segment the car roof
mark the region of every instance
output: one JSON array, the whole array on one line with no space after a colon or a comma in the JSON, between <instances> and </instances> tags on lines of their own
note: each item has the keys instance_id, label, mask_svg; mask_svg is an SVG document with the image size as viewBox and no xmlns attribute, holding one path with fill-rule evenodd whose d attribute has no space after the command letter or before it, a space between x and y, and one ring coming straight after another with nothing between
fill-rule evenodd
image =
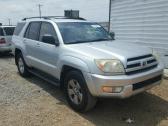
<instances>
[{"instance_id":1,"label":"car roof","mask_svg":"<svg viewBox=\"0 0 168 126\"><path fill-rule=\"evenodd\" d=\"M51 19L55 22L89 22L85 20L73 19Z\"/></svg>"},{"instance_id":2,"label":"car roof","mask_svg":"<svg viewBox=\"0 0 168 126\"><path fill-rule=\"evenodd\" d=\"M77 19L79 18L72 18L62 17L64 18L60 17L61 18L57 17L59 18L49 17L50 18L45 17L44 18L34 17L30 18L32 17L28 18L24 18L20 23L22 22L26 22L39 21L47 21L60 22L89 22L85 20L86 19L81 18Z\"/></svg>"}]
</instances>

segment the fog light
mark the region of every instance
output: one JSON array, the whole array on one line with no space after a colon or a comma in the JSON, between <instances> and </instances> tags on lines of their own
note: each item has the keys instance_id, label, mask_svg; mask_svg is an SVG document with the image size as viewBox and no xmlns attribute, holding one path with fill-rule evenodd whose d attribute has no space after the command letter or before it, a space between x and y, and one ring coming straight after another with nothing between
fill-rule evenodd
<instances>
[{"instance_id":1,"label":"fog light","mask_svg":"<svg viewBox=\"0 0 168 126\"><path fill-rule=\"evenodd\" d=\"M120 93L123 89L123 87L111 87L106 86L102 87L103 92L110 93Z\"/></svg>"},{"instance_id":2,"label":"fog light","mask_svg":"<svg viewBox=\"0 0 168 126\"><path fill-rule=\"evenodd\" d=\"M116 93L120 93L123 89L123 87L113 87L113 92Z\"/></svg>"}]
</instances>

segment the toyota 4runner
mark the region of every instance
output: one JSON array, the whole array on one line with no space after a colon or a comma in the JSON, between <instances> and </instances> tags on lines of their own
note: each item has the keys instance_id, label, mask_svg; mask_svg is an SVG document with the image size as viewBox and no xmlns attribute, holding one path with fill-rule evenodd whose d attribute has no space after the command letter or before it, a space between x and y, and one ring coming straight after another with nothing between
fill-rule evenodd
<instances>
[{"instance_id":1,"label":"toyota 4runner","mask_svg":"<svg viewBox=\"0 0 168 126\"><path fill-rule=\"evenodd\" d=\"M64 90L68 103L74 110L82 112L90 109L94 107L98 97L111 98L126 98L145 91L161 83L164 65L159 60L157 53L148 48L140 47L133 44L123 43L114 39L112 35L108 33L105 29L98 24L93 22L89 22L81 18L77 19L72 19L65 17L43 17L41 18L36 17L32 18L26 18L22 21L18 23L12 40L14 44L15 61L21 76L26 77L31 73L53 84L58 85Z\"/></svg>"}]
</instances>

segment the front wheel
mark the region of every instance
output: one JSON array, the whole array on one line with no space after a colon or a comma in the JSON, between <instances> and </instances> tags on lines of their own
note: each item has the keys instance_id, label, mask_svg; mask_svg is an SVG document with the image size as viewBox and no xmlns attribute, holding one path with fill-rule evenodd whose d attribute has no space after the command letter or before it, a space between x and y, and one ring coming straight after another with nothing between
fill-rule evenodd
<instances>
[{"instance_id":1,"label":"front wheel","mask_svg":"<svg viewBox=\"0 0 168 126\"><path fill-rule=\"evenodd\" d=\"M25 62L21 53L20 53L16 55L16 62L19 73L21 76L25 77L29 76L30 73L28 72L28 68Z\"/></svg>"},{"instance_id":2,"label":"front wheel","mask_svg":"<svg viewBox=\"0 0 168 126\"><path fill-rule=\"evenodd\" d=\"M64 82L65 86L65 92L67 100L70 106L76 111L81 112L85 112L93 108L96 104L97 99L91 95L88 89L85 81L82 74L80 72L76 71L72 71L68 73L66 77Z\"/></svg>"}]
</instances>

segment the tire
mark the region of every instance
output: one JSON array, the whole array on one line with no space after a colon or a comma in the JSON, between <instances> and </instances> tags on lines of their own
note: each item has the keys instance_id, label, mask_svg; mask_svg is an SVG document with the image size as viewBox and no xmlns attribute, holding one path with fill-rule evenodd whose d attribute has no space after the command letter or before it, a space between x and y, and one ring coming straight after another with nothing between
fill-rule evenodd
<instances>
[{"instance_id":1,"label":"tire","mask_svg":"<svg viewBox=\"0 0 168 126\"><path fill-rule=\"evenodd\" d=\"M21 53L18 53L16 56L16 63L19 73L22 77L28 77L30 74L28 70L28 68Z\"/></svg>"},{"instance_id":2,"label":"tire","mask_svg":"<svg viewBox=\"0 0 168 126\"><path fill-rule=\"evenodd\" d=\"M68 102L68 103L71 107L74 110L78 112L86 112L90 110L96 105L97 99L91 95L87 87L85 80L83 76L80 72L76 71L70 71L66 76L64 82L65 88L65 92L66 98Z\"/></svg>"}]
</instances>

